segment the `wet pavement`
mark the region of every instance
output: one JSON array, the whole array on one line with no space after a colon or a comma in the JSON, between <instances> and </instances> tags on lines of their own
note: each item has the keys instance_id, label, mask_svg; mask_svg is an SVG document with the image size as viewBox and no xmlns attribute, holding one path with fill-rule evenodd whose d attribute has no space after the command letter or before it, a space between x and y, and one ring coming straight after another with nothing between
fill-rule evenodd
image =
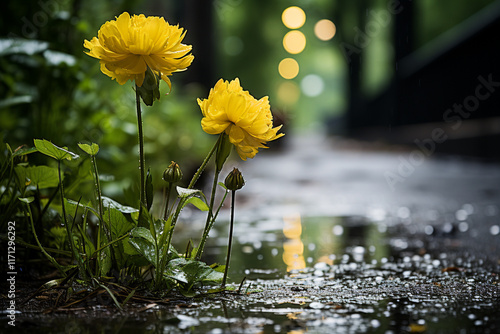
<instances>
[{"instance_id":1,"label":"wet pavement","mask_svg":"<svg viewBox=\"0 0 500 334\"><path fill-rule=\"evenodd\" d=\"M91 308L80 318L65 314L19 314L17 331L22 332L36 323L43 331L80 333L94 332L181 333L496 333L500 332L500 166L457 157L417 154L414 148L381 148L329 138L313 137L302 138L289 136L282 150L268 150L249 161L236 163L246 179L246 186L237 193L236 222L230 277L236 293L203 296L195 299L175 301L170 305L152 305L130 310L125 314L104 312L98 307ZM206 262L223 262L226 249L228 208L224 207L207 246ZM180 245L189 237L198 238L194 232L203 221L187 213L178 228L185 236Z\"/></svg>"}]
</instances>

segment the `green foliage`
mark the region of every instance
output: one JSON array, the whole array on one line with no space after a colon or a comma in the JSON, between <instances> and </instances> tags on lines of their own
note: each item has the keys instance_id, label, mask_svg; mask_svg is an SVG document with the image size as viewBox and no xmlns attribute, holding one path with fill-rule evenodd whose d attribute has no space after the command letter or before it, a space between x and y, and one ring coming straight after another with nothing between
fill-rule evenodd
<instances>
[{"instance_id":1,"label":"green foliage","mask_svg":"<svg viewBox=\"0 0 500 334\"><path fill-rule=\"evenodd\" d=\"M144 136L148 161L151 165L145 180L146 205L137 207L137 160L129 158L137 139L137 125L131 110L134 103L132 87L118 85L98 74L100 65L83 54L82 39L92 36L110 11L115 12L123 1L114 2L108 9L104 3L93 4L79 3L71 0L57 6L48 17L48 24L27 36L13 25L9 17L0 22L0 29L8 38L0 37L0 152L0 224L3 229L7 221L16 220L20 240L31 249L37 249L49 262L46 271L57 269L62 277L71 276L68 271L79 273L77 278L91 286L101 286L104 279L121 280L124 272L137 274L131 280L140 283L151 283L152 289L176 289L190 296L199 284L219 283L222 277L219 266L215 269L187 254L180 255L171 243L182 209L191 204L199 210L208 212L212 224L216 217L203 192L181 184L169 187L164 219L155 218L154 196L164 187L160 176L169 160L182 160L184 171L194 171L208 148L207 135L200 130L200 113L194 100L201 94L195 84L184 90L180 86L167 99L163 97L170 91L157 76L147 76L144 85L136 89L146 105L151 105L162 97L162 104L157 103L144 111ZM7 11L32 17L40 8L36 0L28 0L27 4L6 3ZM219 170L228 157L231 146L226 143L224 152L217 152ZM155 268L151 282L140 274L149 268ZM77 146L88 155L81 158L75 152ZM58 146L52 143L65 143L69 146ZM3 143L4 136L10 144ZM206 159L207 163L214 151Z\"/></svg>"},{"instance_id":2,"label":"green foliage","mask_svg":"<svg viewBox=\"0 0 500 334\"><path fill-rule=\"evenodd\" d=\"M17 175L20 180L26 180L26 182L37 187L39 189L44 189L57 187L59 182L57 168L46 166L32 166L26 167L18 166L14 168Z\"/></svg>"},{"instance_id":3,"label":"green foliage","mask_svg":"<svg viewBox=\"0 0 500 334\"><path fill-rule=\"evenodd\" d=\"M95 143L90 144L79 143L78 146L86 153L92 156L96 156L99 151L99 146Z\"/></svg>"},{"instance_id":4,"label":"green foliage","mask_svg":"<svg viewBox=\"0 0 500 334\"><path fill-rule=\"evenodd\" d=\"M34 139L34 143L36 148L39 152L55 159L59 161L64 159L69 160L76 159L80 157L76 154L69 151L66 146L62 148L55 145L49 141L42 139Z\"/></svg>"}]
</instances>

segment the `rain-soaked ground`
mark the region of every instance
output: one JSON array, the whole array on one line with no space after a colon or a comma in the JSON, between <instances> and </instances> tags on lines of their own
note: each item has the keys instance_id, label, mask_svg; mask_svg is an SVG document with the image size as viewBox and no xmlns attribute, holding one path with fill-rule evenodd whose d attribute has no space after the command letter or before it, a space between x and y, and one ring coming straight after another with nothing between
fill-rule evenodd
<instances>
[{"instance_id":1,"label":"rain-soaked ground","mask_svg":"<svg viewBox=\"0 0 500 334\"><path fill-rule=\"evenodd\" d=\"M264 152L251 161L237 163L248 184L237 193L236 222L230 277L237 292L189 299L174 296L168 303L147 303L119 312L110 307L95 306L84 309L44 314L36 310L16 314L16 332L87 333L121 332L150 333L461 333L500 333L500 165L437 155L427 157L414 150L377 150L343 141L310 137L289 139L283 150ZM206 262L223 262L226 250L228 210L223 210L206 251ZM187 238L199 236L189 231L198 231L203 220L184 215L183 231ZM3 312L3 329L6 320Z\"/></svg>"}]
</instances>

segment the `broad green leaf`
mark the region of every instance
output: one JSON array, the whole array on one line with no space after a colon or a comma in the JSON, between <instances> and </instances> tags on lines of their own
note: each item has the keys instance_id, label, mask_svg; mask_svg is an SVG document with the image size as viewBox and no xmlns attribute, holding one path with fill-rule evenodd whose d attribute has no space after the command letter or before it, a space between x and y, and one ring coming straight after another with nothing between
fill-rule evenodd
<instances>
[{"instance_id":1,"label":"broad green leaf","mask_svg":"<svg viewBox=\"0 0 500 334\"><path fill-rule=\"evenodd\" d=\"M25 203L28 204L34 201L34 197L30 196L32 197L21 198L18 198L20 201Z\"/></svg>"},{"instance_id":2,"label":"broad green leaf","mask_svg":"<svg viewBox=\"0 0 500 334\"><path fill-rule=\"evenodd\" d=\"M158 266L157 259L156 249L153 238L150 233L148 229L141 227L136 227L131 231L131 235L129 239L129 243L142 255L147 259L149 263L156 267Z\"/></svg>"},{"instance_id":3,"label":"broad green leaf","mask_svg":"<svg viewBox=\"0 0 500 334\"><path fill-rule=\"evenodd\" d=\"M186 284L183 288L184 292L189 292L192 287L195 283L208 282L221 282L223 278L223 273L215 270L203 262L182 258L177 258L171 260L167 265L164 275Z\"/></svg>"},{"instance_id":4,"label":"broad green leaf","mask_svg":"<svg viewBox=\"0 0 500 334\"><path fill-rule=\"evenodd\" d=\"M112 262L111 251L110 247L105 247L98 255L98 260L100 264L100 273L98 273L102 276L106 276L111 269L112 265Z\"/></svg>"},{"instance_id":5,"label":"broad green leaf","mask_svg":"<svg viewBox=\"0 0 500 334\"><path fill-rule=\"evenodd\" d=\"M35 185L40 189L44 189L48 188L57 187L59 183L59 177L57 168L50 167L46 166L35 166L31 167L16 167L15 170L21 181L28 179Z\"/></svg>"},{"instance_id":6,"label":"broad green leaf","mask_svg":"<svg viewBox=\"0 0 500 334\"><path fill-rule=\"evenodd\" d=\"M179 197L183 198L186 197L193 196L198 193L201 193L201 190L195 189L190 189L177 186L176 189L179 196Z\"/></svg>"},{"instance_id":7,"label":"broad green leaf","mask_svg":"<svg viewBox=\"0 0 500 334\"><path fill-rule=\"evenodd\" d=\"M34 143L37 150L41 153L60 161L64 159L69 160L80 158L77 154L70 152L67 148L63 147L64 148L59 147L48 141L44 139L34 139Z\"/></svg>"},{"instance_id":8,"label":"broad green leaf","mask_svg":"<svg viewBox=\"0 0 500 334\"><path fill-rule=\"evenodd\" d=\"M99 151L99 147L98 144L94 143L90 144L92 145L81 143L79 143L78 146L86 153L92 156L96 156Z\"/></svg>"},{"instance_id":9,"label":"broad green leaf","mask_svg":"<svg viewBox=\"0 0 500 334\"><path fill-rule=\"evenodd\" d=\"M223 278L223 273L216 271L203 262L198 261L188 260L188 262L182 269L186 275L190 284L193 284L201 282L221 282Z\"/></svg>"},{"instance_id":10,"label":"broad green leaf","mask_svg":"<svg viewBox=\"0 0 500 334\"><path fill-rule=\"evenodd\" d=\"M12 156L13 157L21 156L33 153L37 151L38 150L34 147L18 147L17 149L13 151Z\"/></svg>"},{"instance_id":11,"label":"broad green leaf","mask_svg":"<svg viewBox=\"0 0 500 334\"><path fill-rule=\"evenodd\" d=\"M89 204L84 204L80 202L77 202L73 200L65 198L65 204L67 213L71 214L72 216L77 210L77 206L82 209L86 209L93 213L97 218L99 215L96 209L94 208ZM79 212L83 212L79 209L78 210Z\"/></svg>"},{"instance_id":12,"label":"broad green leaf","mask_svg":"<svg viewBox=\"0 0 500 334\"><path fill-rule=\"evenodd\" d=\"M129 232L135 225L130 216L123 213L115 208L109 208L105 210L103 219L111 229L111 235L113 239L117 238L122 235Z\"/></svg>"},{"instance_id":13,"label":"broad green leaf","mask_svg":"<svg viewBox=\"0 0 500 334\"><path fill-rule=\"evenodd\" d=\"M186 202L186 204L192 204L200 210L203 211L208 211L209 209L208 205L202 200L200 198L196 197L190 197Z\"/></svg>"},{"instance_id":14,"label":"broad green leaf","mask_svg":"<svg viewBox=\"0 0 500 334\"><path fill-rule=\"evenodd\" d=\"M132 238L141 238L146 240L150 243L154 245L155 241L154 237L152 236L150 231L149 230L149 229L142 227L136 227L130 231L132 232L130 233Z\"/></svg>"},{"instance_id":15,"label":"broad green leaf","mask_svg":"<svg viewBox=\"0 0 500 334\"><path fill-rule=\"evenodd\" d=\"M168 262L164 271L164 275L177 281L183 283L189 283L186 274L182 271L182 267L185 266L188 260L184 258L177 258Z\"/></svg>"},{"instance_id":16,"label":"broad green leaf","mask_svg":"<svg viewBox=\"0 0 500 334\"><path fill-rule=\"evenodd\" d=\"M102 195L103 205L106 208L113 208L123 213L134 213L140 211L136 209L131 207L122 205L112 199Z\"/></svg>"}]
</instances>

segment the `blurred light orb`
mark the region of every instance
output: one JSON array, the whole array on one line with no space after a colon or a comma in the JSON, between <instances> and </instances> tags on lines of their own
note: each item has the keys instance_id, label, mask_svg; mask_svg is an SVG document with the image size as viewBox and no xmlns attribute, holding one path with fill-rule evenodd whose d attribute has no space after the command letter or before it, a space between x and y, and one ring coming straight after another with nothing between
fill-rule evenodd
<instances>
[{"instance_id":1,"label":"blurred light orb","mask_svg":"<svg viewBox=\"0 0 500 334\"><path fill-rule=\"evenodd\" d=\"M234 36L230 36L225 39L223 46L226 53L227 54L231 56L235 56L239 54L243 51L244 46L243 42L240 37Z\"/></svg>"},{"instance_id":2,"label":"blurred light orb","mask_svg":"<svg viewBox=\"0 0 500 334\"><path fill-rule=\"evenodd\" d=\"M299 71L299 65L296 60L295 60L291 58L285 58L279 63L278 68L279 73L283 78L288 79L292 79L296 77L298 75Z\"/></svg>"},{"instance_id":3,"label":"blurred light orb","mask_svg":"<svg viewBox=\"0 0 500 334\"><path fill-rule=\"evenodd\" d=\"M315 24L314 28L314 32L318 39L319 39L323 41L327 41L331 39L335 36L336 32L336 28L335 24L331 21L327 19L322 19Z\"/></svg>"},{"instance_id":4,"label":"blurred light orb","mask_svg":"<svg viewBox=\"0 0 500 334\"><path fill-rule=\"evenodd\" d=\"M289 32L284 36L283 41L283 45L286 51L291 54L297 54L303 51L306 45L306 38L305 36L302 32L295 30Z\"/></svg>"},{"instance_id":5,"label":"blurred light orb","mask_svg":"<svg viewBox=\"0 0 500 334\"><path fill-rule=\"evenodd\" d=\"M291 105L295 104L298 100L300 96L300 89L296 83L292 81L286 81L282 83L278 86L277 93L278 100L282 103L286 105Z\"/></svg>"},{"instance_id":6,"label":"blurred light orb","mask_svg":"<svg viewBox=\"0 0 500 334\"><path fill-rule=\"evenodd\" d=\"M295 6L292 6L285 9L282 14L282 21L285 26L290 29L297 29L303 26L305 22L306 18L305 12L299 7Z\"/></svg>"},{"instance_id":7,"label":"blurred light orb","mask_svg":"<svg viewBox=\"0 0 500 334\"><path fill-rule=\"evenodd\" d=\"M306 96L313 97L320 95L323 92L324 88L324 83L323 79L319 76L315 74L309 74L302 79L300 85L302 91Z\"/></svg>"}]
</instances>

